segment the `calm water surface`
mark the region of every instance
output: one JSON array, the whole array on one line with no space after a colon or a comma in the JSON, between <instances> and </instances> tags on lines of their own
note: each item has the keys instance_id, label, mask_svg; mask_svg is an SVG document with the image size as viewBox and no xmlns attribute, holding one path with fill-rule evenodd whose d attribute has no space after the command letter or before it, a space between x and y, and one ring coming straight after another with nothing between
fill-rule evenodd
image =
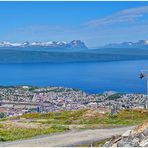
<instances>
[{"instance_id":1,"label":"calm water surface","mask_svg":"<svg viewBox=\"0 0 148 148\"><path fill-rule=\"evenodd\" d=\"M115 62L81 63L75 63L53 64L0 64L0 85L23 85L46 86L61 86L68 87L77 88L81 89L90 93L98 93L111 90L119 92L134 93L145 93L146 89L146 79L139 79L139 73L141 69L148 69L148 60L146 61L123 61Z\"/></svg>"}]
</instances>

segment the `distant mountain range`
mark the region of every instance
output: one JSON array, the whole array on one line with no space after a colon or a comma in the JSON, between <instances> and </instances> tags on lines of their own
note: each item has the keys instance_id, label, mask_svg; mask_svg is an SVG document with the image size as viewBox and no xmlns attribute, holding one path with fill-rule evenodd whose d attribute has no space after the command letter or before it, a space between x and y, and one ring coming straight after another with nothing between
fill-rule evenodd
<instances>
[{"instance_id":1,"label":"distant mountain range","mask_svg":"<svg viewBox=\"0 0 148 148\"><path fill-rule=\"evenodd\" d=\"M30 42L19 43L1 42L0 45L0 64L3 63L55 63L76 62L105 62L112 61L131 60L148 60L148 40L141 40L135 43L131 42L126 42L118 44L110 44L103 46L105 47L94 49L88 49L86 45L82 41L78 40L74 40L69 43L63 42L34 42L30 43Z\"/></svg>"},{"instance_id":2,"label":"distant mountain range","mask_svg":"<svg viewBox=\"0 0 148 148\"><path fill-rule=\"evenodd\" d=\"M103 47L104 48L147 48L148 50L148 40L140 40L137 42L129 42L115 43L108 44Z\"/></svg>"},{"instance_id":3,"label":"distant mountain range","mask_svg":"<svg viewBox=\"0 0 148 148\"><path fill-rule=\"evenodd\" d=\"M23 43L18 43L4 42L0 42L0 48L4 48L11 49L16 48L14 49L19 48L43 48L41 49L46 48L50 48L48 49L52 48L52 49L56 48L57 50L57 48L64 49L87 49L87 46L80 40L74 40L68 43L66 42L57 42L53 41L45 42L29 42L27 41Z\"/></svg>"},{"instance_id":4,"label":"distant mountain range","mask_svg":"<svg viewBox=\"0 0 148 148\"><path fill-rule=\"evenodd\" d=\"M4 42L0 42L0 49L30 49L35 50L48 51L48 49L79 49L83 49L87 50L88 48L83 41L79 40L74 40L70 42L59 41L57 42L58 41L41 42L28 42L28 41L21 43ZM133 48L144 49L148 49L148 40L140 40L137 42L128 42L116 43L112 43L104 45L101 49L104 48Z\"/></svg>"}]
</instances>

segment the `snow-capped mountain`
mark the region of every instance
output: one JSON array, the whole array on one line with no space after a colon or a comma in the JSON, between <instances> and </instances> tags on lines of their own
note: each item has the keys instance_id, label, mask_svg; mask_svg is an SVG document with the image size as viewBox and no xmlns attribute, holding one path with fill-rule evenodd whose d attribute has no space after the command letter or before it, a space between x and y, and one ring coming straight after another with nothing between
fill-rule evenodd
<instances>
[{"instance_id":1,"label":"snow-capped mountain","mask_svg":"<svg viewBox=\"0 0 148 148\"><path fill-rule=\"evenodd\" d=\"M86 48L85 44L83 44L85 43L79 40L74 40L70 42L69 45L71 48L84 48L85 47Z\"/></svg>"},{"instance_id":2,"label":"snow-capped mountain","mask_svg":"<svg viewBox=\"0 0 148 148\"><path fill-rule=\"evenodd\" d=\"M27 47L36 47L51 48L58 48L73 49L87 49L87 46L80 40L74 40L68 43L66 42L61 41L63 42L48 41L50 42L29 42L27 41L23 43L18 43L4 42L0 42L0 46L1 48L4 47L17 47L15 48L20 47L24 48Z\"/></svg>"},{"instance_id":3,"label":"snow-capped mountain","mask_svg":"<svg viewBox=\"0 0 148 148\"><path fill-rule=\"evenodd\" d=\"M116 43L108 44L103 47L108 48L148 48L148 40L140 40L137 42L128 42Z\"/></svg>"},{"instance_id":4,"label":"snow-capped mountain","mask_svg":"<svg viewBox=\"0 0 148 148\"><path fill-rule=\"evenodd\" d=\"M0 42L0 47L10 47L14 46L17 47L22 45L20 43L16 43L4 42Z\"/></svg>"}]
</instances>

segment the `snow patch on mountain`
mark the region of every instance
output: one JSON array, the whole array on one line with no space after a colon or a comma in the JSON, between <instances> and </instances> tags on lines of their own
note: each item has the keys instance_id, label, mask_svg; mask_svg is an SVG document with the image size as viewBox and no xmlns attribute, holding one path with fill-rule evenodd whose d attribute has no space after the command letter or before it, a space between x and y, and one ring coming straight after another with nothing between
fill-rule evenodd
<instances>
[{"instance_id":1,"label":"snow patch on mountain","mask_svg":"<svg viewBox=\"0 0 148 148\"><path fill-rule=\"evenodd\" d=\"M54 42L56 41L42 42L29 42L27 41L23 43L17 43L7 42L3 41L5 42L0 42L0 47L41 47L56 48L67 48L71 49L76 48L82 48L87 49L87 46L80 40L74 40L68 43L63 41Z\"/></svg>"}]
</instances>

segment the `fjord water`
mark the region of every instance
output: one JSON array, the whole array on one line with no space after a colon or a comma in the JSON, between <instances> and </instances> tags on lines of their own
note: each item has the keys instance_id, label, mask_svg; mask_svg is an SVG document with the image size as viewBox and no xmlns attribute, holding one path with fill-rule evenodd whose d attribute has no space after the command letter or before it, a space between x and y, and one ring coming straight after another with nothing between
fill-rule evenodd
<instances>
[{"instance_id":1,"label":"fjord water","mask_svg":"<svg viewBox=\"0 0 148 148\"><path fill-rule=\"evenodd\" d=\"M60 86L67 87L78 88L85 91L89 93L100 93L106 91L114 91L128 93L145 93L146 89L146 79L139 79L139 74L141 69L148 69L148 60L138 60L136 61L124 61L108 62L86 63L66 63L58 64L44 63L36 64L0 64L0 85L6 85L4 86L13 85L22 85L45 86Z\"/></svg>"}]
</instances>

